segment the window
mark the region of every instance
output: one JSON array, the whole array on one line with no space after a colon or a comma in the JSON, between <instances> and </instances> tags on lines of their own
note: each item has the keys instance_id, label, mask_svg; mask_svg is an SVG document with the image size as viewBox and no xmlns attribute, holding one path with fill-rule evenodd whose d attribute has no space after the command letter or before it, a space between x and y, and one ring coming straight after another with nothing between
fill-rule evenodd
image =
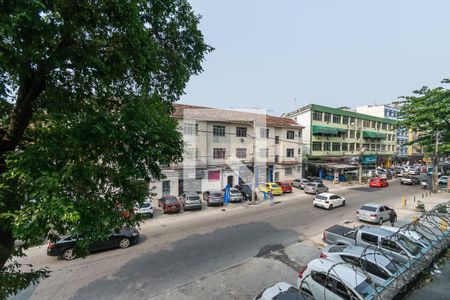
<instances>
[{"instance_id":1,"label":"window","mask_svg":"<svg viewBox=\"0 0 450 300\"><path fill-rule=\"evenodd\" d=\"M363 123L363 127L370 127L370 121L366 120L364 120Z\"/></svg>"},{"instance_id":2,"label":"window","mask_svg":"<svg viewBox=\"0 0 450 300\"><path fill-rule=\"evenodd\" d=\"M356 131L356 139L360 139L361 136L361 132L360 131Z\"/></svg>"},{"instance_id":3,"label":"window","mask_svg":"<svg viewBox=\"0 0 450 300\"><path fill-rule=\"evenodd\" d=\"M351 296L349 294L345 285L340 282L336 282L336 293L339 297L341 299L347 300L351 300ZM356 296L355 299L358 299Z\"/></svg>"},{"instance_id":4,"label":"window","mask_svg":"<svg viewBox=\"0 0 450 300\"><path fill-rule=\"evenodd\" d=\"M342 123L347 125L348 124L349 118L348 116L343 116L343 118Z\"/></svg>"},{"instance_id":5,"label":"window","mask_svg":"<svg viewBox=\"0 0 450 300\"><path fill-rule=\"evenodd\" d=\"M387 123L382 123L382 128L383 130L387 130Z\"/></svg>"},{"instance_id":6,"label":"window","mask_svg":"<svg viewBox=\"0 0 450 300\"><path fill-rule=\"evenodd\" d=\"M184 126L184 134L187 135L198 135L198 124L194 123L185 123Z\"/></svg>"},{"instance_id":7,"label":"window","mask_svg":"<svg viewBox=\"0 0 450 300\"><path fill-rule=\"evenodd\" d=\"M285 170L285 175L288 176L293 174L293 171L291 167L287 167Z\"/></svg>"},{"instance_id":8,"label":"window","mask_svg":"<svg viewBox=\"0 0 450 300\"><path fill-rule=\"evenodd\" d=\"M302 131L300 129L298 132L298 138L300 139L302 135Z\"/></svg>"},{"instance_id":9,"label":"window","mask_svg":"<svg viewBox=\"0 0 450 300\"><path fill-rule=\"evenodd\" d=\"M225 148L213 148L213 159L225 159Z\"/></svg>"},{"instance_id":10,"label":"window","mask_svg":"<svg viewBox=\"0 0 450 300\"><path fill-rule=\"evenodd\" d=\"M376 128L376 122L374 121L371 122L371 127L374 128Z\"/></svg>"},{"instance_id":11,"label":"window","mask_svg":"<svg viewBox=\"0 0 450 300\"><path fill-rule=\"evenodd\" d=\"M386 151L386 146L387 145L383 144L381 146L381 151Z\"/></svg>"},{"instance_id":12,"label":"window","mask_svg":"<svg viewBox=\"0 0 450 300\"><path fill-rule=\"evenodd\" d=\"M378 237L375 235L374 235L367 233L361 233L361 240L366 243L376 245L378 244Z\"/></svg>"},{"instance_id":13,"label":"window","mask_svg":"<svg viewBox=\"0 0 450 300\"><path fill-rule=\"evenodd\" d=\"M341 122L341 117L342 116L333 114L333 123L335 123L340 124Z\"/></svg>"},{"instance_id":14,"label":"window","mask_svg":"<svg viewBox=\"0 0 450 300\"><path fill-rule=\"evenodd\" d=\"M301 156L301 148L299 146L298 151L298 156Z\"/></svg>"},{"instance_id":15,"label":"window","mask_svg":"<svg viewBox=\"0 0 450 300\"><path fill-rule=\"evenodd\" d=\"M295 132L293 131L287 131L287 135L286 138L289 139L294 139L295 135Z\"/></svg>"},{"instance_id":16,"label":"window","mask_svg":"<svg viewBox=\"0 0 450 300\"><path fill-rule=\"evenodd\" d=\"M164 180L166 181L162 181L162 192L163 196L168 195L170 195L170 180Z\"/></svg>"},{"instance_id":17,"label":"window","mask_svg":"<svg viewBox=\"0 0 450 300\"><path fill-rule=\"evenodd\" d=\"M269 129L267 128L260 128L260 138L269 138Z\"/></svg>"},{"instance_id":18,"label":"window","mask_svg":"<svg viewBox=\"0 0 450 300\"><path fill-rule=\"evenodd\" d=\"M279 144L279 136L275 136L275 144Z\"/></svg>"},{"instance_id":19,"label":"window","mask_svg":"<svg viewBox=\"0 0 450 300\"><path fill-rule=\"evenodd\" d=\"M330 149L330 144L332 143L328 142L324 142L323 145L323 150L326 151L330 151L331 147Z\"/></svg>"},{"instance_id":20,"label":"window","mask_svg":"<svg viewBox=\"0 0 450 300\"><path fill-rule=\"evenodd\" d=\"M402 249L393 241L389 239L382 239L381 246L381 247L391 251L399 252L398 253L402 251Z\"/></svg>"},{"instance_id":21,"label":"window","mask_svg":"<svg viewBox=\"0 0 450 300\"><path fill-rule=\"evenodd\" d=\"M313 271L311 272L311 276L314 281L330 290L333 290L333 285L332 278L326 274Z\"/></svg>"},{"instance_id":22,"label":"window","mask_svg":"<svg viewBox=\"0 0 450 300\"><path fill-rule=\"evenodd\" d=\"M360 151L360 143L356 143L355 145L355 149L356 151Z\"/></svg>"},{"instance_id":23,"label":"window","mask_svg":"<svg viewBox=\"0 0 450 300\"><path fill-rule=\"evenodd\" d=\"M369 273L381 278L385 279L385 280L389 278L390 277L387 273L374 263L371 262L364 259L361 259L360 261L360 265L361 265L363 269Z\"/></svg>"},{"instance_id":24,"label":"window","mask_svg":"<svg viewBox=\"0 0 450 300\"><path fill-rule=\"evenodd\" d=\"M341 143L335 142L333 142L332 145L332 151L341 151Z\"/></svg>"},{"instance_id":25,"label":"window","mask_svg":"<svg viewBox=\"0 0 450 300\"><path fill-rule=\"evenodd\" d=\"M348 143L342 143L342 151L348 151Z\"/></svg>"},{"instance_id":26,"label":"window","mask_svg":"<svg viewBox=\"0 0 450 300\"><path fill-rule=\"evenodd\" d=\"M349 146L349 151L354 151L355 149L355 143L350 143Z\"/></svg>"},{"instance_id":27,"label":"window","mask_svg":"<svg viewBox=\"0 0 450 300\"><path fill-rule=\"evenodd\" d=\"M371 149L370 148L370 144L363 144L363 148L365 148L367 150Z\"/></svg>"},{"instance_id":28,"label":"window","mask_svg":"<svg viewBox=\"0 0 450 300\"><path fill-rule=\"evenodd\" d=\"M260 148L259 150L260 157L265 158L267 158L269 155L269 149L267 148Z\"/></svg>"},{"instance_id":29,"label":"window","mask_svg":"<svg viewBox=\"0 0 450 300\"><path fill-rule=\"evenodd\" d=\"M359 126L359 128L362 124L362 119L357 119L357 126Z\"/></svg>"},{"instance_id":30,"label":"window","mask_svg":"<svg viewBox=\"0 0 450 300\"><path fill-rule=\"evenodd\" d=\"M294 149L292 148L287 148L286 151L286 156L289 157L294 157Z\"/></svg>"},{"instance_id":31,"label":"window","mask_svg":"<svg viewBox=\"0 0 450 300\"><path fill-rule=\"evenodd\" d=\"M381 145L380 144L376 144L376 151L380 151L381 149Z\"/></svg>"},{"instance_id":32,"label":"window","mask_svg":"<svg viewBox=\"0 0 450 300\"><path fill-rule=\"evenodd\" d=\"M312 144L313 149L311 150L316 151L322 151L322 142L313 142L313 146Z\"/></svg>"},{"instance_id":33,"label":"window","mask_svg":"<svg viewBox=\"0 0 450 300\"><path fill-rule=\"evenodd\" d=\"M371 151L375 151L376 147L375 144L370 144L370 149Z\"/></svg>"},{"instance_id":34,"label":"window","mask_svg":"<svg viewBox=\"0 0 450 300\"><path fill-rule=\"evenodd\" d=\"M377 129L381 129L381 125L382 123L381 122L377 122Z\"/></svg>"},{"instance_id":35,"label":"window","mask_svg":"<svg viewBox=\"0 0 450 300\"><path fill-rule=\"evenodd\" d=\"M279 155L275 155L275 163L278 163L279 161Z\"/></svg>"},{"instance_id":36,"label":"window","mask_svg":"<svg viewBox=\"0 0 450 300\"><path fill-rule=\"evenodd\" d=\"M355 122L355 117L350 117L350 125L356 125Z\"/></svg>"},{"instance_id":37,"label":"window","mask_svg":"<svg viewBox=\"0 0 450 300\"><path fill-rule=\"evenodd\" d=\"M354 139L355 137L355 130L350 130L349 133L349 138L350 138Z\"/></svg>"},{"instance_id":38,"label":"window","mask_svg":"<svg viewBox=\"0 0 450 300\"><path fill-rule=\"evenodd\" d=\"M247 128L245 127L236 127L236 136L239 137L246 137L247 135Z\"/></svg>"},{"instance_id":39,"label":"window","mask_svg":"<svg viewBox=\"0 0 450 300\"><path fill-rule=\"evenodd\" d=\"M324 113L324 121L326 122L330 122L331 120L331 114L329 113Z\"/></svg>"},{"instance_id":40,"label":"window","mask_svg":"<svg viewBox=\"0 0 450 300\"><path fill-rule=\"evenodd\" d=\"M323 113L321 112L314 111L313 114L313 120L318 121L322 121L322 117Z\"/></svg>"},{"instance_id":41,"label":"window","mask_svg":"<svg viewBox=\"0 0 450 300\"><path fill-rule=\"evenodd\" d=\"M246 150L248 149L244 148L236 148L236 157L239 158L246 158Z\"/></svg>"},{"instance_id":42,"label":"window","mask_svg":"<svg viewBox=\"0 0 450 300\"><path fill-rule=\"evenodd\" d=\"M214 125L213 128L213 135L216 136L225 136L225 126L219 125Z\"/></svg>"}]
</instances>

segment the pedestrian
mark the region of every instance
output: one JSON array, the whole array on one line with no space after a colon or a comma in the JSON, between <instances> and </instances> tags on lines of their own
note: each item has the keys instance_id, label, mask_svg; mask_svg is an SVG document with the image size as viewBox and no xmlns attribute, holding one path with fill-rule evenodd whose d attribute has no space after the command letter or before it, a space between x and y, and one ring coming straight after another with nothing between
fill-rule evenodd
<instances>
[{"instance_id":1,"label":"pedestrian","mask_svg":"<svg viewBox=\"0 0 450 300\"><path fill-rule=\"evenodd\" d=\"M393 228L395 224L395 223L397 220L397 215L394 209L392 209L390 215L390 223Z\"/></svg>"},{"instance_id":2,"label":"pedestrian","mask_svg":"<svg viewBox=\"0 0 450 300\"><path fill-rule=\"evenodd\" d=\"M270 189L269 193L270 205L274 204L273 203L273 189Z\"/></svg>"}]
</instances>

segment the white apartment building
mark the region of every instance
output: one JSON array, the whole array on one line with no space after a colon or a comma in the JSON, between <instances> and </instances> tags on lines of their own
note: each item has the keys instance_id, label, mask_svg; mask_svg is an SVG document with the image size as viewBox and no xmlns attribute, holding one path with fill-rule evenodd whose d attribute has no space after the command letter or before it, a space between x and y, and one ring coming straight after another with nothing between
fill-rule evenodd
<instances>
[{"instance_id":1,"label":"white apartment building","mask_svg":"<svg viewBox=\"0 0 450 300\"><path fill-rule=\"evenodd\" d=\"M222 189L228 185L233 186L240 184L251 184L253 174L255 174L257 184L270 181L289 181L302 176L302 155L301 151L302 137L302 127L291 119L250 112L209 108L190 105L174 104L173 118L178 120L184 138L185 149L182 162L163 168L164 180L150 183L158 196L171 194L177 196L185 191L195 191L199 192Z\"/></svg>"}]
</instances>

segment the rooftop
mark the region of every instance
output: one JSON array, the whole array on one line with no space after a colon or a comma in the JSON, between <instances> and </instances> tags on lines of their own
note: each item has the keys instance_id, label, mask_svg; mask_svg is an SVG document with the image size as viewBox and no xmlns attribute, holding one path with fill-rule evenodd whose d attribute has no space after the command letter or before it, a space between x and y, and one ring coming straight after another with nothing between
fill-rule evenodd
<instances>
[{"instance_id":1,"label":"rooftop","mask_svg":"<svg viewBox=\"0 0 450 300\"><path fill-rule=\"evenodd\" d=\"M268 126L279 127L291 127L299 129L304 128L293 120L289 118L272 116L268 115L241 111L212 108L200 106L181 104L174 104L174 111L171 115L176 118L182 118L206 121L230 122L243 123L247 123L255 121L260 124L265 122Z\"/></svg>"}]
</instances>

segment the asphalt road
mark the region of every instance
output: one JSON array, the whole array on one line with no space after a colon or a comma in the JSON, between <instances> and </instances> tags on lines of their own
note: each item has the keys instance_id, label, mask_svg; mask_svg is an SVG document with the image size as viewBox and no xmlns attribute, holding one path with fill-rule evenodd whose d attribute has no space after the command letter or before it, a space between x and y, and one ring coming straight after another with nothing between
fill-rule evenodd
<instances>
[{"instance_id":1,"label":"asphalt road","mask_svg":"<svg viewBox=\"0 0 450 300\"><path fill-rule=\"evenodd\" d=\"M247 207L237 204L239 207L223 211L219 207L200 212L191 212L180 215L173 215L152 219L142 226L140 243L127 249L119 249L93 254L83 259L76 259L69 262L46 256L45 246L29 249L27 262L37 267L49 267L52 272L51 277L21 293L15 299L146 299L157 296L161 291L181 286L211 273L233 267L255 256L261 255L274 245L287 246L300 240L304 240L322 233L325 228L343 220L355 220L354 212L363 203L374 202L396 207L400 206L401 196L422 193L421 187L403 186L392 180L389 188L373 189L366 187L355 187L337 193L347 199L345 207L340 207L330 211L312 207L312 196L297 190L293 195L276 197L274 205Z\"/></svg>"}]
</instances>

